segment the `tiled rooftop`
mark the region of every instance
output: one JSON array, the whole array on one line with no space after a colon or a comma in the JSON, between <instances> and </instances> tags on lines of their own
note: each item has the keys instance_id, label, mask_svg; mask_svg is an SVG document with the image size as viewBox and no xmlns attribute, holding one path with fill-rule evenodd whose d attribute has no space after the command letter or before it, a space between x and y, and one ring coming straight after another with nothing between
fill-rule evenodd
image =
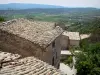
<instances>
[{"instance_id":1,"label":"tiled rooftop","mask_svg":"<svg viewBox=\"0 0 100 75\"><path fill-rule=\"evenodd\" d=\"M81 39L85 39L90 37L92 35L90 34L82 34L80 35Z\"/></svg>"},{"instance_id":2,"label":"tiled rooftop","mask_svg":"<svg viewBox=\"0 0 100 75\"><path fill-rule=\"evenodd\" d=\"M18 35L18 36L29 40L35 43L36 44L40 44L38 45L44 48L54 40L57 38L55 37L57 37L63 32L62 28L61 28L58 26L55 27L55 24L50 22L46 22L34 21L30 21L26 19L14 19L6 22L2 22L4 23L0 24L0 29L4 31L6 31L13 34Z\"/></svg>"},{"instance_id":3,"label":"tiled rooftop","mask_svg":"<svg viewBox=\"0 0 100 75\"><path fill-rule=\"evenodd\" d=\"M15 60L21 57L21 56L17 54L7 53L9 52L4 52L0 51L0 63L6 62L10 61Z\"/></svg>"},{"instance_id":4,"label":"tiled rooftop","mask_svg":"<svg viewBox=\"0 0 100 75\"><path fill-rule=\"evenodd\" d=\"M70 32L66 31L62 33L64 34L62 35L68 36L70 40L80 40L80 37L79 32Z\"/></svg>"},{"instance_id":5,"label":"tiled rooftop","mask_svg":"<svg viewBox=\"0 0 100 75\"><path fill-rule=\"evenodd\" d=\"M0 75L62 75L61 72L52 66L34 57L29 57L17 59L21 56L20 55L8 53L6 52L0 52L0 59L4 59L6 61L4 62L5 61L0 61L0 66L1 64L0 69ZM10 60L11 59L13 60Z\"/></svg>"}]
</instances>

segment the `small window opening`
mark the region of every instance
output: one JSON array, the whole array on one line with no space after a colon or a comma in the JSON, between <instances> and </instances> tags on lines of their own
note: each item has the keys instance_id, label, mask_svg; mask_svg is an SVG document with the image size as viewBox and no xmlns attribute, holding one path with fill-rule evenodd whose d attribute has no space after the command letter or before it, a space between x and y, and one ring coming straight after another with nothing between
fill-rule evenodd
<instances>
[{"instance_id":1,"label":"small window opening","mask_svg":"<svg viewBox=\"0 0 100 75\"><path fill-rule=\"evenodd\" d=\"M52 44L53 49L55 46L55 40Z\"/></svg>"},{"instance_id":2,"label":"small window opening","mask_svg":"<svg viewBox=\"0 0 100 75\"><path fill-rule=\"evenodd\" d=\"M54 66L54 58L53 56L52 62L52 66Z\"/></svg>"}]
</instances>

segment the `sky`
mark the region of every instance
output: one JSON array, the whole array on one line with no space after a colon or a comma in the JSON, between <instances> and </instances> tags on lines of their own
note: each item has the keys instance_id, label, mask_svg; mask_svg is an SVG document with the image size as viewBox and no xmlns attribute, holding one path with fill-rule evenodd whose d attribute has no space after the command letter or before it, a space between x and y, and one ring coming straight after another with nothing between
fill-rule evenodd
<instances>
[{"instance_id":1,"label":"sky","mask_svg":"<svg viewBox=\"0 0 100 75\"><path fill-rule=\"evenodd\" d=\"M100 0L0 0L0 4L4 4L13 3L31 3L35 4L33 3L38 4L43 4L56 5L64 6L69 7L91 7L100 8Z\"/></svg>"}]
</instances>

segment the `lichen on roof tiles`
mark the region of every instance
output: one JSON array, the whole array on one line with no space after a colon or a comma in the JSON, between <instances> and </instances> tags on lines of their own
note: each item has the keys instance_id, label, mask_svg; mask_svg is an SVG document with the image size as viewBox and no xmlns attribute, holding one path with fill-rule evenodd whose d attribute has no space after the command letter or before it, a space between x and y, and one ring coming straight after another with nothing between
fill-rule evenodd
<instances>
[{"instance_id":1,"label":"lichen on roof tiles","mask_svg":"<svg viewBox=\"0 0 100 75\"><path fill-rule=\"evenodd\" d=\"M41 45L39 46L45 47L49 44L55 39L57 38L55 37L57 37L63 32L62 28L61 28L57 26L55 28L55 24L50 22L46 22L34 21L30 21L26 19L16 19L9 21L5 22L0 25L0 29L1 29L8 32L19 36L20 37L22 37L31 41L35 43Z\"/></svg>"}]
</instances>

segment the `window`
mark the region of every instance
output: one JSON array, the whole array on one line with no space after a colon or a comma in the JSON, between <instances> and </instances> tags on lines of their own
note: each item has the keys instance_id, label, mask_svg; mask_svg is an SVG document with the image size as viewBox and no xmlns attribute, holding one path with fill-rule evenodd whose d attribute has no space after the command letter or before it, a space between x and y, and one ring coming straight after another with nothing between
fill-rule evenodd
<instances>
[{"instance_id":1,"label":"window","mask_svg":"<svg viewBox=\"0 0 100 75\"><path fill-rule=\"evenodd\" d=\"M53 56L52 62L52 66L54 66L54 58Z\"/></svg>"},{"instance_id":2,"label":"window","mask_svg":"<svg viewBox=\"0 0 100 75\"><path fill-rule=\"evenodd\" d=\"M60 66L60 62L57 67L58 70Z\"/></svg>"},{"instance_id":3,"label":"window","mask_svg":"<svg viewBox=\"0 0 100 75\"><path fill-rule=\"evenodd\" d=\"M57 58L57 51L56 53L56 60Z\"/></svg>"},{"instance_id":4,"label":"window","mask_svg":"<svg viewBox=\"0 0 100 75\"><path fill-rule=\"evenodd\" d=\"M52 44L53 49L55 46L55 40Z\"/></svg>"}]
</instances>

